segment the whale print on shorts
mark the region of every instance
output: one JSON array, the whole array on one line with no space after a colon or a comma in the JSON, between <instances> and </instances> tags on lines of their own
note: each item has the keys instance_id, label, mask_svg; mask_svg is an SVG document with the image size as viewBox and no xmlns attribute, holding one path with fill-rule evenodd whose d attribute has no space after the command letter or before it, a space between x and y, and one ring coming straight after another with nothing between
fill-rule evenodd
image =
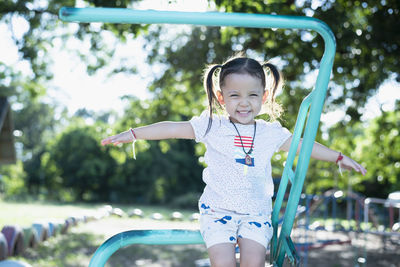
<instances>
[{"instance_id":1,"label":"whale print on shorts","mask_svg":"<svg viewBox=\"0 0 400 267\"><path fill-rule=\"evenodd\" d=\"M201 208L207 210L205 209L210 209L210 206L206 206L203 202L201 205Z\"/></svg>"},{"instance_id":2,"label":"whale print on shorts","mask_svg":"<svg viewBox=\"0 0 400 267\"><path fill-rule=\"evenodd\" d=\"M227 223L227 219L228 221L232 219L232 217L230 216L224 216L224 217L218 220L213 221L216 223L221 222L219 223L225 224Z\"/></svg>"},{"instance_id":3,"label":"whale print on shorts","mask_svg":"<svg viewBox=\"0 0 400 267\"><path fill-rule=\"evenodd\" d=\"M257 222L253 221L254 222L249 222L250 225L254 225L259 228L261 227L261 224Z\"/></svg>"}]
</instances>

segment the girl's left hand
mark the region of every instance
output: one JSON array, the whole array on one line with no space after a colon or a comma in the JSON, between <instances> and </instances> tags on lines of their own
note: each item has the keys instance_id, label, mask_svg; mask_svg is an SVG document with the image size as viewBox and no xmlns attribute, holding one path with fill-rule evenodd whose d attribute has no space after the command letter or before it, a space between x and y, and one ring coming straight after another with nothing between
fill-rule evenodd
<instances>
[{"instance_id":1,"label":"girl's left hand","mask_svg":"<svg viewBox=\"0 0 400 267\"><path fill-rule=\"evenodd\" d=\"M354 171L359 172L363 175L365 175L367 171L366 170L363 166L345 155L343 155L343 159L338 162L339 163L341 168L349 170L356 170Z\"/></svg>"},{"instance_id":2,"label":"girl's left hand","mask_svg":"<svg viewBox=\"0 0 400 267\"><path fill-rule=\"evenodd\" d=\"M114 146L123 143L128 143L134 141L134 139L132 134L129 129L126 131L121 133L113 136L108 137L102 140L101 143L104 147L104 145L113 144Z\"/></svg>"}]
</instances>

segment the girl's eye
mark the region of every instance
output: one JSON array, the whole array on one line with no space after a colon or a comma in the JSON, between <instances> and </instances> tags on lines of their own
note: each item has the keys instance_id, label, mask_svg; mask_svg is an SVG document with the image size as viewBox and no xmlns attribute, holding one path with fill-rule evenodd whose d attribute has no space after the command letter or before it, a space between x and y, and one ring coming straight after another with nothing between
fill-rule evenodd
<instances>
[{"instance_id":1,"label":"girl's eye","mask_svg":"<svg viewBox=\"0 0 400 267\"><path fill-rule=\"evenodd\" d=\"M233 97L237 97L239 95L235 94L233 94L229 96Z\"/></svg>"},{"instance_id":2,"label":"girl's eye","mask_svg":"<svg viewBox=\"0 0 400 267\"><path fill-rule=\"evenodd\" d=\"M249 96L256 97L259 95L257 94L252 94Z\"/></svg>"}]
</instances>

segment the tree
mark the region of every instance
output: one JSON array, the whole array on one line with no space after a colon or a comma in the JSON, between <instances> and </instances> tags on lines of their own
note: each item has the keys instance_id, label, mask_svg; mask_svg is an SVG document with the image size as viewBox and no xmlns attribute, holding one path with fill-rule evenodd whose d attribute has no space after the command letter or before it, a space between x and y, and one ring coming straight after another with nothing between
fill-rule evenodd
<instances>
[{"instance_id":1,"label":"tree","mask_svg":"<svg viewBox=\"0 0 400 267\"><path fill-rule=\"evenodd\" d=\"M137 157L135 161L132 158L131 146L125 146L126 150L124 152L120 147L112 148L112 154L117 158L120 163L115 179L111 182L113 190L114 199L120 201L127 201L132 200L143 203L169 203L174 199L178 197L182 197L190 193L196 194L201 192L203 187L201 176L202 167L198 160L193 140L175 140L147 141L139 140L135 145ZM123 117L117 124L115 128L115 132L120 132L131 127L136 127L153 123L162 120L178 120L189 119L184 115L176 112L172 112L171 109L178 109L186 106L190 110L193 105L179 100L174 107L167 105L168 101L158 100L139 101L139 99L132 97L131 103L126 109ZM177 99L181 96L174 95Z\"/></svg>"},{"instance_id":2,"label":"tree","mask_svg":"<svg viewBox=\"0 0 400 267\"><path fill-rule=\"evenodd\" d=\"M31 81L19 73L12 76L12 81L7 88L17 93L14 97L11 97L11 101L14 105L13 114L14 128L17 132L15 137L16 143L19 148L18 151L23 162L23 169L26 173L25 178L25 183L28 192L35 195L39 194L41 188L45 186L44 175L43 170L40 168L41 164L40 158L46 150L48 140L54 138L56 129L58 125L56 118L56 106L52 103L47 103L42 100L44 98L45 88L39 84Z\"/></svg>"},{"instance_id":3,"label":"tree","mask_svg":"<svg viewBox=\"0 0 400 267\"><path fill-rule=\"evenodd\" d=\"M215 1L219 11L267 14L294 15L308 15L322 20L330 26L337 39L337 50L332 77L324 110L330 111L339 108L345 110L350 119L341 121L337 131L329 131L330 140L324 140L320 131L315 139L328 146L353 156L364 163L366 155L351 152L358 145L354 142L363 136L362 124L359 124L365 103L377 90L384 80L394 77L399 81L399 71L398 62L400 55L399 31L400 27L398 18L399 6L398 1L382 1L373 3L344 1L318 1L305 0L300 2L288 1L272 1L262 4L256 1L219 0ZM155 79L152 87L156 100L169 101L168 106L174 106L174 97L168 100L167 94L178 95L181 87L186 84L185 95L193 95L203 103L205 95L201 86L201 66L207 63L218 63L229 57L236 51L245 51L251 56L261 60L271 60L281 68L284 74L286 83L283 91L278 97L278 101L282 103L286 111L280 122L290 129L293 129L301 101L311 90L313 85L304 81L307 75L316 71L324 49L322 39L316 33L300 30L236 28L228 27L195 27L188 33L183 32L174 42L165 37L165 29L151 33L148 38L155 47L149 55L149 63L160 62L164 65L165 72ZM307 177L308 186L307 190L314 193L334 187L337 170L335 165L327 163L311 161ZM274 166L281 166L284 160L283 156L276 156ZM348 184L345 178L340 178L336 184L341 187ZM205 107L204 106L193 109L193 113ZM189 100L183 100L189 105ZM280 172L274 169L275 174ZM158 37L164 34L164 38Z\"/></svg>"},{"instance_id":4,"label":"tree","mask_svg":"<svg viewBox=\"0 0 400 267\"><path fill-rule=\"evenodd\" d=\"M98 69L104 66L113 56L114 48L107 46L102 37L102 31L108 31L113 33L120 42L137 34L148 26L136 25L128 25L104 24L98 28L86 23L79 24L75 27L71 27L71 24L61 22L58 17L58 11L63 6L75 6L76 1L72 0L54 1L37 1L33 0L23 1L12 1L8 0L0 2L0 23L4 23L9 27L14 43L18 50L20 57L20 62L26 61L31 71L23 74L14 70L12 66L0 62L0 94L9 96L14 109L15 128L19 133L15 140L19 144L26 176L26 183L30 193L39 193L41 189L55 187L56 172L50 167L52 161L48 159L48 143L54 138L56 129L60 120L65 114L59 110L56 115L54 103L44 100L47 90L51 88L48 82L52 79L53 74L51 69L52 60L47 53L55 46L60 45L65 48L67 41L72 38L77 39L82 43L89 43L91 53L87 54L82 51L71 51L87 62L87 71L92 74ZM138 1L103 1L96 0L82 2L88 6L127 7ZM21 24L26 23L26 30L21 34L15 31L16 20ZM117 70L131 72L135 70L134 65ZM49 170L54 177L49 178ZM105 113L103 119L109 119ZM43 164L43 157L47 159Z\"/></svg>"},{"instance_id":5,"label":"tree","mask_svg":"<svg viewBox=\"0 0 400 267\"><path fill-rule=\"evenodd\" d=\"M362 113L362 109L369 97L375 94L380 85L387 79L393 77L400 82L399 62L400 54L400 22L398 18L400 10L400 3L394 0L382 1L347 1L343 0L331 1L318 1L306 0L297 2L291 1L269 1L264 5L257 2L224 0L215 0L218 9L234 12L313 16L327 23L335 35L337 43L337 51L333 71L332 83L328 91L327 105L328 111L340 107L345 109L347 114L351 116L350 124L359 121ZM226 29L228 37L237 37L232 40L244 40L241 44L243 48L257 51L268 58L279 57L286 63L283 69L288 81L289 97L291 98L305 89L294 85L306 74L319 68L319 63L324 47L321 38L315 33L307 33L303 31L297 31L281 30L271 31L259 29ZM291 106L289 100L284 99L285 106ZM350 105L345 103L345 99L351 99Z\"/></svg>"},{"instance_id":6,"label":"tree","mask_svg":"<svg viewBox=\"0 0 400 267\"><path fill-rule=\"evenodd\" d=\"M116 163L109 154L107 148L103 149L98 142L99 138L92 127L81 127L77 128L72 128L63 132L51 150L51 157L57 167L60 171L59 175L62 180L62 186L66 189L72 190L74 194L74 199L80 201L84 200L89 201L107 201L110 197L110 186L109 182L113 176Z\"/></svg>"},{"instance_id":7,"label":"tree","mask_svg":"<svg viewBox=\"0 0 400 267\"><path fill-rule=\"evenodd\" d=\"M400 139L399 134L400 124L399 120L400 112L400 101L397 101L396 108L394 111L382 111L382 115L372 120L366 129L363 135L363 138L358 138L358 141L362 143L362 148L361 152L363 156L364 163L367 167L368 172L366 178L360 181L361 182L358 186L359 190L362 190L367 196L383 198L387 198L390 192L399 191L400 187Z\"/></svg>"},{"instance_id":8,"label":"tree","mask_svg":"<svg viewBox=\"0 0 400 267\"><path fill-rule=\"evenodd\" d=\"M121 42L137 34L142 30L145 30L148 26L123 24L103 24L99 28L87 23L81 23L73 29L66 23L61 22L58 17L58 13L61 7L66 6L75 6L78 2L74 0L50 1L21 0L15 1L7 0L0 2L0 21L9 25L13 34L13 40L19 51L23 60L27 60L30 64L32 72L32 80L36 82L47 80L52 78L51 68L51 58L47 56L47 52L54 46L54 41L58 39L63 41L64 44L72 35L83 42L90 42L90 47L91 55L85 54L79 51L75 51L87 63L87 69L89 73L93 73L98 69L104 66L112 57L115 49L108 47L101 35L103 30L112 32ZM112 7L127 8L140 1L131 0L112 1L102 0L87 0L80 3L90 7ZM23 33L21 37L14 34L12 21L17 18L24 20L29 26L27 31ZM133 69L119 69L130 71Z\"/></svg>"},{"instance_id":9,"label":"tree","mask_svg":"<svg viewBox=\"0 0 400 267\"><path fill-rule=\"evenodd\" d=\"M46 185L56 187L60 176L64 185L74 189L77 198L95 199L100 197L96 192L105 192L104 196L115 195L117 200L123 194L128 198L141 193L144 201L168 201L169 194L183 194L186 187L194 191L201 190L200 165L198 160L205 148L190 141L176 140L156 142L137 142L137 148L141 156L135 162L126 161L129 151L117 152L118 148L108 148L105 153L96 143L100 138L91 127L74 128L64 132L54 145L50 145L44 150L33 146L35 142L48 143L48 134L55 122L50 120L55 109L36 96L45 94L48 86L46 81L52 78L51 59L46 54L59 40L63 46L68 38L75 38L90 45L90 53L75 51L87 64L87 71L91 74L106 65L114 54L114 47L107 46L102 37L105 31L115 34L117 42L145 33L150 49L148 63L161 65L162 71L156 75L149 89L154 95L149 101L140 101L131 97L131 105L122 119L116 123L116 131L162 120L187 120L205 109L205 95L202 86L202 69L205 63L221 62L237 51L244 50L259 60L271 60L281 68L286 78L286 85L278 100L283 103L287 113L281 118L282 124L292 129L301 100L312 90L312 84L305 82L307 75L318 70L324 47L321 39L316 33L299 30L277 30L222 27L194 27L189 31L182 31L179 35L168 38L168 27L163 26L150 29L143 25L109 24L94 25L85 23L71 25L58 20L57 14L60 6L74 6L76 1L70 0L41 2L32 1L4 1L0 3L0 21L10 24L13 18L23 18L30 26L21 37L13 36L23 60L28 60L32 73L27 79L17 79L21 83L14 85L1 78L1 89L7 88L6 95L22 95L15 101L32 108L33 113L23 109L17 123L24 133L20 140L36 151L27 167L33 172L39 162L44 169ZM369 2L339 0L335 1L274 1L214 0L219 11L292 15L309 15L326 22L332 29L337 41L337 52L325 110L344 109L351 119L344 121L329 132L331 140L323 140L319 132L317 140L333 148L349 152L355 145L354 141L364 136L360 121L364 106L369 97L375 94L381 83L388 78L393 77L399 80L399 2L392 0ZM330 170L334 171L335 166L311 162L308 175L318 186L309 190L332 186L333 177ZM88 0L83 2L86 6L131 7L136 1L122 1ZM95 115L88 111L81 110L75 115L92 117L96 121L106 122L112 114ZM17 76L10 67L3 64L0 68L0 78ZM110 70L110 74L123 71L134 72L135 66L121 62L121 68ZM104 166L114 166L116 160L120 164L114 172L106 173ZM95 156L105 161L103 165L96 160L90 162L86 159ZM96 180L107 174L107 186ZM35 120L43 124L33 132ZM365 161L364 154L356 154L359 160ZM25 98L28 104L22 101L24 91L30 96ZM45 113L50 116L38 118L34 115ZM75 182L81 182L81 188L73 188ZM94 181L85 184L85 175ZM285 159L278 157L275 162L281 164ZM53 169L53 163L60 168L61 173ZM350 132L354 138L346 142ZM69 165L62 161L66 155ZM78 170L80 179L74 181ZM347 150L341 144L350 144ZM79 142L86 139L85 144ZM276 167L274 173L279 174Z\"/></svg>"}]
</instances>

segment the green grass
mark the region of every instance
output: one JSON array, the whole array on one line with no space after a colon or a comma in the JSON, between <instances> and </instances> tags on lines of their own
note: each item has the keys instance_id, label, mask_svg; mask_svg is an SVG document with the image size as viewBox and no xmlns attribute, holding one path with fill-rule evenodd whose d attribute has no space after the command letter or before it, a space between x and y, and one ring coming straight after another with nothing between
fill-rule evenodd
<instances>
[{"instance_id":1,"label":"green grass","mask_svg":"<svg viewBox=\"0 0 400 267\"><path fill-rule=\"evenodd\" d=\"M155 221L150 219L151 214L157 212L162 214L166 220L175 209L160 206L126 205L115 204L111 207L122 209L125 213L134 208L141 208L146 218L136 219L126 217L122 218L112 216L96 221L82 223L70 229L68 234L52 237L42 243L35 249L29 248L25 250L23 254L9 259L27 262L33 266L50 267L60 266L73 267L87 266L96 249L108 238L118 232L129 229L149 228L176 225L192 226L197 224L188 222L190 215L197 210L178 210L184 215L185 221L176 223ZM130 266L144 264L148 266L194 266L194 261L207 257L205 246L201 245L181 246L155 246L135 245L118 250L108 261L106 267L115 266ZM9 202L0 200L0 228L6 225L30 226L33 222L51 219L65 219L70 216L93 212L104 206L104 204L88 204L84 203L70 204L35 202L24 203L20 202Z\"/></svg>"},{"instance_id":2,"label":"green grass","mask_svg":"<svg viewBox=\"0 0 400 267\"><path fill-rule=\"evenodd\" d=\"M100 235L81 233L77 233L72 230L69 234L53 237L42 243L36 249L28 248L22 255L15 257L11 257L10 259L23 261L35 266L50 267L61 266L70 267L74 266L78 267L88 266L92 255L97 248L103 241Z\"/></svg>"},{"instance_id":3,"label":"green grass","mask_svg":"<svg viewBox=\"0 0 400 267\"><path fill-rule=\"evenodd\" d=\"M18 225L22 227L31 225L33 222L38 221L52 219L66 219L67 217L82 214L87 214L96 210L104 206L104 204L88 204L84 203L68 204L57 203L39 202L31 202L27 203L17 202L7 202L0 200L0 225L1 229L5 225ZM121 204L112 204L112 207L122 209L125 213L134 208L138 208L142 209L145 217L149 217L154 213L161 213L166 219L170 217L170 214L176 210L168 207L158 206L132 205ZM185 218L189 218L192 213L197 211L195 210L180 210L184 217Z\"/></svg>"},{"instance_id":4,"label":"green grass","mask_svg":"<svg viewBox=\"0 0 400 267\"><path fill-rule=\"evenodd\" d=\"M74 232L52 238L45 242L35 249L27 249L22 256L14 257L9 259L25 261L33 266L48 267L87 267L93 254L98 247L104 241L101 236L88 233ZM169 246L163 246L133 245L128 247L122 248L113 254L107 262L106 267L112 267L141 266L165 266L186 267L195 266L195 261L207 257L206 249L200 245L191 245L181 246L177 245Z\"/></svg>"},{"instance_id":5,"label":"green grass","mask_svg":"<svg viewBox=\"0 0 400 267\"><path fill-rule=\"evenodd\" d=\"M65 219L70 216L84 213L90 211L94 211L103 205L74 204L60 204L56 203L34 202L27 203L15 202L5 202L0 200L0 227L7 225L18 225L22 227L31 225L33 222L42 220L55 219Z\"/></svg>"}]
</instances>

